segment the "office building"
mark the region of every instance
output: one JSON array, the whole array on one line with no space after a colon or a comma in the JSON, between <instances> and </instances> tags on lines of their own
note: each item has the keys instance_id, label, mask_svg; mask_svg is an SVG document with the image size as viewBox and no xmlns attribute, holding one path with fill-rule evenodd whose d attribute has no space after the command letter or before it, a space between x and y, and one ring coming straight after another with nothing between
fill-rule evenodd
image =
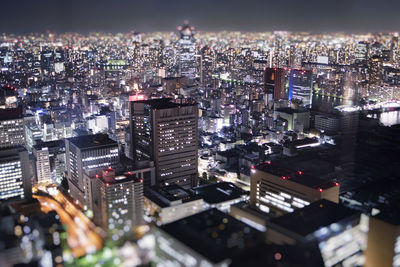
<instances>
[{"instance_id":1,"label":"office building","mask_svg":"<svg viewBox=\"0 0 400 267\"><path fill-rule=\"evenodd\" d=\"M47 147L43 147L39 150L35 149L33 153L35 165L36 175L36 181L41 182L46 182L44 181L50 182L52 177L51 176L51 171L50 162L49 151Z\"/></svg>"},{"instance_id":2,"label":"office building","mask_svg":"<svg viewBox=\"0 0 400 267\"><path fill-rule=\"evenodd\" d=\"M157 263L161 264L170 263L179 266L228 266L232 261L232 257L245 248L254 248L261 243L261 237L260 232L235 219L231 216L222 212L217 209L211 209L159 227L153 227L151 231L154 236L156 245Z\"/></svg>"},{"instance_id":3,"label":"office building","mask_svg":"<svg viewBox=\"0 0 400 267\"><path fill-rule=\"evenodd\" d=\"M143 196L143 180L139 178L131 172L116 173L112 168L107 168L102 171L102 174L97 174L93 182L92 195L91 195L93 204L94 220L96 224L100 225L103 229L107 230L114 241L124 237L130 237L136 226L142 225L144 223L143 218L144 211Z\"/></svg>"},{"instance_id":4,"label":"office building","mask_svg":"<svg viewBox=\"0 0 400 267\"><path fill-rule=\"evenodd\" d=\"M370 85L379 85L382 83L383 79L383 61L382 57L375 55L370 58L369 63L368 71L369 75L369 81L368 81Z\"/></svg>"},{"instance_id":5,"label":"office building","mask_svg":"<svg viewBox=\"0 0 400 267\"><path fill-rule=\"evenodd\" d=\"M192 79L196 77L197 72L195 63L196 45L194 37L194 27L185 24L184 26L178 28L180 34L180 38L177 45L178 47L178 56L180 75L188 77Z\"/></svg>"},{"instance_id":6,"label":"office building","mask_svg":"<svg viewBox=\"0 0 400 267\"><path fill-rule=\"evenodd\" d=\"M175 184L167 186L147 188L144 193L145 197L144 204L145 202L145 210L148 216L150 216L156 221L158 225L165 224L184 218L203 211L203 199L195 194L191 191L183 188Z\"/></svg>"},{"instance_id":7,"label":"office building","mask_svg":"<svg viewBox=\"0 0 400 267\"><path fill-rule=\"evenodd\" d=\"M119 169L119 160L118 143L112 140L106 134L99 134L95 135L90 135L82 136L66 139L65 143L66 151L66 162L68 183L71 195L82 203L85 203L84 198L84 190L83 174L88 173L89 175L101 172L101 170L107 167L111 167L117 170Z\"/></svg>"},{"instance_id":8,"label":"office building","mask_svg":"<svg viewBox=\"0 0 400 267\"><path fill-rule=\"evenodd\" d=\"M274 111L274 119L283 119L286 123L287 121L287 130L295 130L296 126L296 124L301 124L303 127L303 129L309 129L310 125L310 111L306 109L302 108L296 109L285 107L281 107L283 108L279 108Z\"/></svg>"},{"instance_id":9,"label":"office building","mask_svg":"<svg viewBox=\"0 0 400 267\"><path fill-rule=\"evenodd\" d=\"M312 86L313 82L312 75L312 71L308 70L296 69L291 69L289 73L289 81L288 100L296 99L301 101L303 106L307 106L311 105L312 99Z\"/></svg>"},{"instance_id":10,"label":"office building","mask_svg":"<svg viewBox=\"0 0 400 267\"><path fill-rule=\"evenodd\" d=\"M191 187L196 185L198 173L197 167L198 163L197 155L198 143L198 109L196 104L180 104L172 102L171 99L151 99L153 100L136 101L130 102L130 106L131 148L134 161L146 160L150 160L154 161L156 172L156 184L161 185L178 184L184 187Z\"/></svg>"},{"instance_id":11,"label":"office building","mask_svg":"<svg viewBox=\"0 0 400 267\"><path fill-rule=\"evenodd\" d=\"M355 58L355 63L364 66L366 66L368 62L368 57L369 45L367 42L361 41L356 45Z\"/></svg>"},{"instance_id":12,"label":"office building","mask_svg":"<svg viewBox=\"0 0 400 267\"><path fill-rule=\"evenodd\" d=\"M36 181L44 180L48 180L48 176L47 171L47 163L49 163L50 180L54 182L60 182L63 176L66 169L66 163L65 140L56 140L54 141L42 142L34 146L33 145L34 164L36 171ZM44 176L39 175L38 170L40 170L43 169ZM34 156L36 155L41 155L41 157Z\"/></svg>"},{"instance_id":13,"label":"office building","mask_svg":"<svg viewBox=\"0 0 400 267\"><path fill-rule=\"evenodd\" d=\"M32 188L31 181L29 165L29 159L27 150L21 146L9 148L4 148L0 149L0 202L13 201L23 200L31 198L31 192Z\"/></svg>"},{"instance_id":14,"label":"office building","mask_svg":"<svg viewBox=\"0 0 400 267\"><path fill-rule=\"evenodd\" d=\"M23 118L22 107L20 106L16 108L4 109L0 109L0 148L16 146L21 145L25 145L25 141L24 122Z\"/></svg>"},{"instance_id":15,"label":"office building","mask_svg":"<svg viewBox=\"0 0 400 267\"><path fill-rule=\"evenodd\" d=\"M286 75L286 71L282 68L266 68L264 74L264 85L266 92L269 92L273 94L273 100L276 101L280 100L285 98L285 91Z\"/></svg>"},{"instance_id":16,"label":"office building","mask_svg":"<svg viewBox=\"0 0 400 267\"><path fill-rule=\"evenodd\" d=\"M303 208L311 203L322 199L326 199L338 203L339 199L339 184L308 175L304 173L300 170L296 171L290 170L276 165L272 162L267 162L257 166L253 166L251 170L251 175L250 206L264 212L276 215L294 211L299 208Z\"/></svg>"},{"instance_id":17,"label":"office building","mask_svg":"<svg viewBox=\"0 0 400 267\"><path fill-rule=\"evenodd\" d=\"M363 252L366 246L368 226L368 217L358 212L340 205L324 199L313 203L308 206L285 215L267 221L267 230L266 235L268 240L273 243L279 245L293 245L298 244L313 243L318 245L325 266L363 266L364 261Z\"/></svg>"}]
</instances>

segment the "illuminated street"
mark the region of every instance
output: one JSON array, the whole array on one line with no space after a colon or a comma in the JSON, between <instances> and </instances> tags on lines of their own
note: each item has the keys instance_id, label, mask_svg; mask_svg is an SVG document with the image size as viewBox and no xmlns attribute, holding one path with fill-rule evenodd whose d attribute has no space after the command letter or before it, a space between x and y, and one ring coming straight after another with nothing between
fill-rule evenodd
<instances>
[{"instance_id":1,"label":"illuminated street","mask_svg":"<svg viewBox=\"0 0 400 267\"><path fill-rule=\"evenodd\" d=\"M55 185L48 183L42 183L34 186L33 190L34 194L33 197L37 199L40 203L42 212L47 212L54 210L60 217L61 222L66 226L68 238L67 239L68 244L72 251L74 257L80 257L88 253L92 253L103 248L103 236L105 236L104 232L93 224L82 212L77 206L71 202L70 198L65 196Z\"/></svg>"}]
</instances>

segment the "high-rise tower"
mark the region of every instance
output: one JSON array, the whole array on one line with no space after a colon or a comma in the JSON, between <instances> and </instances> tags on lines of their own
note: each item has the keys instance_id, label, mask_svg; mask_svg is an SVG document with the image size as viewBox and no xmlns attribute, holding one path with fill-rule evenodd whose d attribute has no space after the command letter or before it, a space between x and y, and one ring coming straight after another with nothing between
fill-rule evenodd
<instances>
[{"instance_id":1,"label":"high-rise tower","mask_svg":"<svg viewBox=\"0 0 400 267\"><path fill-rule=\"evenodd\" d=\"M136 101L130 102L130 112L131 144L132 154L135 161L146 160L150 160L154 161L156 172L156 183L159 185L166 185L175 183L185 187L190 187L196 185L198 172L197 168L198 138L198 111L197 104L180 104L172 102L171 99L151 99L153 100Z\"/></svg>"}]
</instances>

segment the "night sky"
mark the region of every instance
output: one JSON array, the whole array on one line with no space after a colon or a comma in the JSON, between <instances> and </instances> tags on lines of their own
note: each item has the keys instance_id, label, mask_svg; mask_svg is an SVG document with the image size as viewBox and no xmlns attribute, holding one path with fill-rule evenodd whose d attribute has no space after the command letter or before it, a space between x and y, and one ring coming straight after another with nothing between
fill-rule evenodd
<instances>
[{"instance_id":1,"label":"night sky","mask_svg":"<svg viewBox=\"0 0 400 267\"><path fill-rule=\"evenodd\" d=\"M141 1L105 0L9 0L1 1L0 24L0 32L15 33L42 32L46 30L61 32L80 32L84 33L92 31L119 32L139 31L143 32L154 31L172 31L187 18L198 30L207 31L231 30L252 31L290 30L295 31L345 31L349 32L384 31L400 31L400 0L312 0L308 1L294 0L201 0L197 1L185 0L145 0Z\"/></svg>"}]
</instances>

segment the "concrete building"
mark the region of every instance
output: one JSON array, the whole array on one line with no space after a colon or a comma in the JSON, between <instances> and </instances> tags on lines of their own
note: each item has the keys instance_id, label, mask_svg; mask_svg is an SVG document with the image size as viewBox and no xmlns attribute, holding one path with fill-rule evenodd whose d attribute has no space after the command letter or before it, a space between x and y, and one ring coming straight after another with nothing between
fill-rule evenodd
<instances>
[{"instance_id":1,"label":"concrete building","mask_svg":"<svg viewBox=\"0 0 400 267\"><path fill-rule=\"evenodd\" d=\"M172 102L171 99L151 99L153 100L136 101L130 102L131 153L135 161L144 160L150 160L154 161L156 172L156 184L161 185L178 184L184 187L191 187L196 185L198 173L197 167L198 163L197 157L198 143L198 109L196 104L180 104Z\"/></svg>"},{"instance_id":2,"label":"concrete building","mask_svg":"<svg viewBox=\"0 0 400 267\"><path fill-rule=\"evenodd\" d=\"M106 134L98 134L96 135L92 135L82 136L66 139L65 145L66 147L66 161L68 182L71 195L82 203L85 203L84 198L84 189L83 174L87 173L90 175L98 173L101 173L101 170L107 167L111 167L117 170L119 169L119 162L118 143L112 140Z\"/></svg>"}]
</instances>

